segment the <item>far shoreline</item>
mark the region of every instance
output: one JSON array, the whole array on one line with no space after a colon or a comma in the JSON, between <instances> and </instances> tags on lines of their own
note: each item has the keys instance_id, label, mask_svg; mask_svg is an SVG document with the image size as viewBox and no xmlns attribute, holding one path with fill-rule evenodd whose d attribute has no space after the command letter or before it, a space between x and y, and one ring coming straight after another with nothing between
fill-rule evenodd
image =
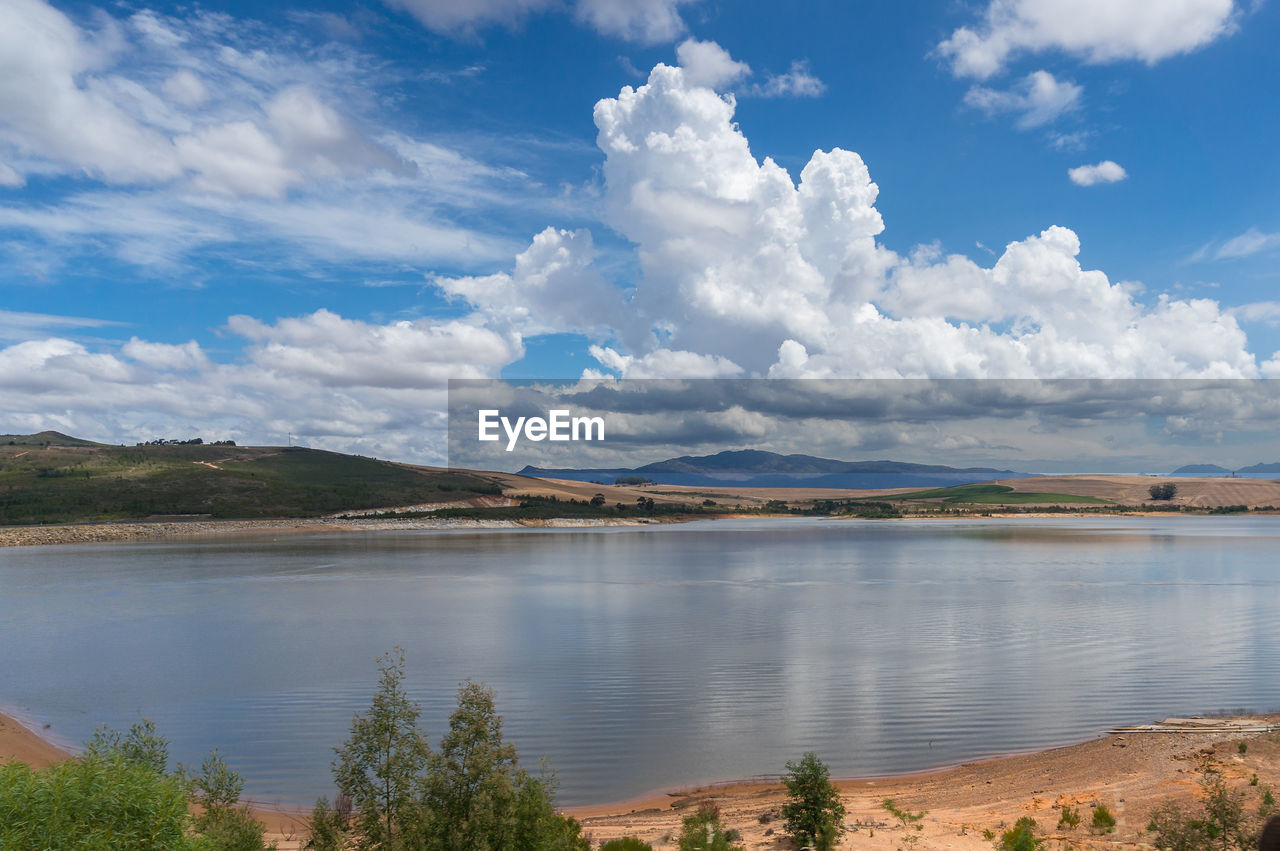
<instances>
[{"instance_id":1,"label":"far shoreline","mask_svg":"<svg viewBox=\"0 0 1280 851\"><path fill-rule=\"evenodd\" d=\"M545 529L638 528L704 521L753 519L758 520L805 519L803 514L734 513L613 518L532 518L526 519L350 517L104 521L79 523L0 526L0 548L82 544L168 542L202 538L329 533L426 531L443 532L473 532ZM1207 512L1131 511L1038 511L1032 505L1023 511L977 510L961 514L923 512L900 517L870 518L843 515L810 517L842 522L855 521L880 523L907 520L947 521L1128 518L1178 518L1216 516ZM1252 511L1243 516L1278 516L1280 512Z\"/></svg>"}]
</instances>

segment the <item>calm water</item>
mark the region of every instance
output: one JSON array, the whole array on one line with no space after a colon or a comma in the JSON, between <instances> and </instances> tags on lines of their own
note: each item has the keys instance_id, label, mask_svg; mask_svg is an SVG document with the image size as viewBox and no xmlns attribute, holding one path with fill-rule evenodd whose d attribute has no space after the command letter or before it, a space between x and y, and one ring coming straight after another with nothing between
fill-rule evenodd
<instances>
[{"instance_id":1,"label":"calm water","mask_svg":"<svg viewBox=\"0 0 1280 851\"><path fill-rule=\"evenodd\" d=\"M495 687L508 734L532 766L544 754L560 774L562 803L604 802L683 782L781 772L784 762L814 748L839 776L900 772L1089 737L1107 726L1220 708L1280 708L1280 518L1229 517L885 522L812 520L716 521L647 529L341 534L0 550L0 703L81 742L101 721L122 727L144 715L156 720L179 760L196 763L214 745L248 778L247 791L257 799L307 802L330 791L328 760L375 689L374 657L397 643L406 648L411 686L434 744L444 725L459 681L471 676Z\"/></svg>"}]
</instances>

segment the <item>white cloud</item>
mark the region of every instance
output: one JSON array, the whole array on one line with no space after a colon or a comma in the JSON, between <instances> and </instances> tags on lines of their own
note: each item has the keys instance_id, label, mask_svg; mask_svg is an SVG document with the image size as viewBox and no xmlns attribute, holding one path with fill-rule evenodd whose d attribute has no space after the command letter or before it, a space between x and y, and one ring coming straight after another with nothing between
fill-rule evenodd
<instances>
[{"instance_id":1,"label":"white cloud","mask_svg":"<svg viewBox=\"0 0 1280 851\"><path fill-rule=\"evenodd\" d=\"M1274 301L1262 301L1243 305L1230 309L1231 314L1246 322L1261 322L1273 327L1280 326L1280 302Z\"/></svg>"},{"instance_id":2,"label":"white cloud","mask_svg":"<svg viewBox=\"0 0 1280 851\"><path fill-rule=\"evenodd\" d=\"M576 0L575 16L601 33L645 44L655 44L669 42L680 36L686 29L685 23L679 14L678 7L692 0Z\"/></svg>"},{"instance_id":3,"label":"white cloud","mask_svg":"<svg viewBox=\"0 0 1280 851\"><path fill-rule=\"evenodd\" d=\"M1090 165L1084 165L1069 169L1068 174L1071 181L1077 185L1086 187L1101 184L1114 183L1126 179L1128 175L1124 168L1110 160L1105 160L1096 164Z\"/></svg>"},{"instance_id":4,"label":"white cloud","mask_svg":"<svg viewBox=\"0 0 1280 851\"><path fill-rule=\"evenodd\" d=\"M0 392L7 401L0 415L0 430L35 431L53 427L76 435L113 442L180 436L226 437L256 443L283 443L290 432L310 445L396 458L443 462L445 389L448 378L493 377L502 366L522 355L519 341L464 321L415 320L380 324L351 320L323 310L270 324L242 315L228 320L227 331L248 341L234 363L213 363L194 341L176 345L133 339L118 347L95 351L81 343L60 337L26 340L0 349Z\"/></svg>"},{"instance_id":5,"label":"white cloud","mask_svg":"<svg viewBox=\"0 0 1280 851\"><path fill-rule=\"evenodd\" d=\"M982 21L976 28L961 27L938 46L939 53L951 61L955 75L986 78L998 72L1011 57L1054 50L1079 56L1094 63L1136 59L1151 64L1169 57L1192 51L1234 31L1237 8L1231 0L1077 0L990 0Z\"/></svg>"},{"instance_id":6,"label":"white cloud","mask_svg":"<svg viewBox=\"0 0 1280 851\"><path fill-rule=\"evenodd\" d=\"M659 353L680 355L682 370L692 356L722 358L748 375L976 377L1067 376L1256 376L1258 367L1235 320L1211 301L1158 298L1149 307L1137 301L1133 286L1111 283L1104 273L1081 268L1076 234L1060 226L1009 245L992 268L926 251L904 260L876 242L884 226L875 205L878 190L860 156L848 151L815 152L796 182L771 159L757 161L733 119L734 101L688 83L680 69L658 65L645 85L596 104L596 121L605 164L607 221L636 245L643 276L630 303L629 321L616 329L617 345L599 349L602 365L627 376L643 362L650 375Z\"/></svg>"},{"instance_id":7,"label":"white cloud","mask_svg":"<svg viewBox=\"0 0 1280 851\"><path fill-rule=\"evenodd\" d=\"M824 83L812 73L807 62L802 60L793 61L788 72L768 76L763 83L755 84L743 93L764 98L783 97L817 97L824 93L826 88Z\"/></svg>"},{"instance_id":8,"label":"white cloud","mask_svg":"<svg viewBox=\"0 0 1280 851\"><path fill-rule=\"evenodd\" d=\"M70 186L39 202L16 201L0 207L0 226L36 233L54 254L106 251L156 272L172 273L188 253L232 241L274 254L277 262L306 266L314 260L446 263L466 267L511 255L511 242L453 223L459 207L528 205L539 190L518 170L489 167L441 144L380 127L368 104L384 80L378 64L344 46L328 45L321 56L254 23L199 12L183 19L142 11L122 21L101 14L94 32L40 0L13 0L0 33L0 185L22 187L28 180L59 176Z\"/></svg>"},{"instance_id":9,"label":"white cloud","mask_svg":"<svg viewBox=\"0 0 1280 851\"><path fill-rule=\"evenodd\" d=\"M1280 232L1270 233L1264 233L1252 227L1243 233L1229 240L1219 247L1214 256L1218 259L1233 259L1248 256L1280 246Z\"/></svg>"},{"instance_id":10,"label":"white cloud","mask_svg":"<svg viewBox=\"0 0 1280 851\"><path fill-rule=\"evenodd\" d=\"M698 41L692 38L684 41L677 48L677 58L685 80L689 85L709 88L722 91L733 88L736 94L754 97L774 98L781 97L818 97L825 91L825 84L812 73L806 61L795 60L787 73L767 75L763 81L734 88L732 84L743 82L754 74L749 64L733 59L726 50L714 41Z\"/></svg>"},{"instance_id":11,"label":"white cloud","mask_svg":"<svg viewBox=\"0 0 1280 851\"><path fill-rule=\"evenodd\" d=\"M429 29L447 34L465 34L485 25L496 24L512 26L521 22L531 13L545 10L553 5L553 0L467 0L463 3L456 0L385 0L388 6L409 12Z\"/></svg>"},{"instance_id":12,"label":"white cloud","mask_svg":"<svg viewBox=\"0 0 1280 851\"><path fill-rule=\"evenodd\" d=\"M998 90L981 86L974 86L965 94L964 103L990 114L1009 112L1021 113L1016 125L1021 129L1031 129L1054 122L1064 114L1079 109L1083 88L1070 81L1059 81L1051 73L1041 70L1032 73L1008 90Z\"/></svg>"},{"instance_id":13,"label":"white cloud","mask_svg":"<svg viewBox=\"0 0 1280 851\"><path fill-rule=\"evenodd\" d=\"M576 0L572 7L574 18L602 34L644 44L658 44L672 41L685 32L686 27L677 7L697 0ZM385 0L388 6L409 12L429 29L448 35L467 36L488 25L516 27L532 14L561 9L562 4L553 0L469 0L463 3L456 0Z\"/></svg>"},{"instance_id":14,"label":"white cloud","mask_svg":"<svg viewBox=\"0 0 1280 851\"><path fill-rule=\"evenodd\" d=\"M513 273L499 273L483 277L437 278L435 282L447 295L464 298L492 325L523 336L561 332L580 332L598 336L619 324L625 310L620 292L607 284L591 263L596 254L590 233L585 230L571 232L548 228L535 236L530 247L518 255Z\"/></svg>"},{"instance_id":15,"label":"white cloud","mask_svg":"<svg viewBox=\"0 0 1280 851\"><path fill-rule=\"evenodd\" d=\"M683 70L690 84L719 90L751 74L751 68L747 63L734 60L727 51L714 41L700 41L690 38L678 45L676 53L680 66Z\"/></svg>"}]
</instances>

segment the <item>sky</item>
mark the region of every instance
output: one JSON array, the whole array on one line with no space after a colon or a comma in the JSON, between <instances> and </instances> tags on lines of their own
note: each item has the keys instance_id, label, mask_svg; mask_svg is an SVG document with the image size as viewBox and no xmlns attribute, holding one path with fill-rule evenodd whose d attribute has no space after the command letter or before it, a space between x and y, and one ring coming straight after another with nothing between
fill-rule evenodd
<instances>
[{"instance_id":1,"label":"sky","mask_svg":"<svg viewBox=\"0 0 1280 851\"><path fill-rule=\"evenodd\" d=\"M448 378L1057 378L1280 378L1280 125L1277 3L1260 0L1000 0L924 4L683 0L387 0L365 3L153 5L0 0L0 432L60 431L109 443L198 436L258 444L293 443L405 460L442 461Z\"/></svg>"}]
</instances>

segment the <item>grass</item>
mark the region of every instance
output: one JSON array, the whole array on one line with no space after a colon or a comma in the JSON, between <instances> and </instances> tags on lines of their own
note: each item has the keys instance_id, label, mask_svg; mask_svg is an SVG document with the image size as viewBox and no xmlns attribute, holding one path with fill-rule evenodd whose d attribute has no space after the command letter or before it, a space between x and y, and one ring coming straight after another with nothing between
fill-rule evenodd
<instances>
[{"instance_id":1,"label":"grass","mask_svg":"<svg viewBox=\"0 0 1280 851\"><path fill-rule=\"evenodd\" d=\"M200 445L121 447L76 442L60 444L26 443L0 441L0 525L83 522L189 515L232 519L317 516L342 511L451 500L501 492L499 486L484 477L462 473L417 470L374 459L295 447L233 447Z\"/></svg>"},{"instance_id":2,"label":"grass","mask_svg":"<svg viewBox=\"0 0 1280 851\"><path fill-rule=\"evenodd\" d=\"M1039 492L1019 492L1008 486L992 484L973 484L941 488L937 488L901 494L887 495L880 498L898 501L937 500L947 503L980 504L1022 504L1037 503L1112 504L1112 500L1072 494Z\"/></svg>"}]
</instances>

